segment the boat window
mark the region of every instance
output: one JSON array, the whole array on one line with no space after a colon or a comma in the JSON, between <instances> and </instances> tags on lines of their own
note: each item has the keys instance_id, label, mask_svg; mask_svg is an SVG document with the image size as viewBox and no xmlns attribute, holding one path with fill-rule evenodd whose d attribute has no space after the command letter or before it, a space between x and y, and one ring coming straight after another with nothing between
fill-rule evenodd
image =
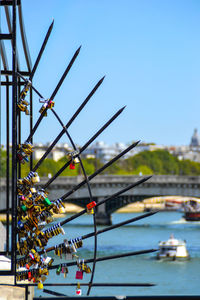
<instances>
[{"instance_id":1,"label":"boat window","mask_svg":"<svg viewBox=\"0 0 200 300\"><path fill-rule=\"evenodd\" d=\"M160 249L162 252L171 251L176 251L176 247L164 247Z\"/></svg>"}]
</instances>

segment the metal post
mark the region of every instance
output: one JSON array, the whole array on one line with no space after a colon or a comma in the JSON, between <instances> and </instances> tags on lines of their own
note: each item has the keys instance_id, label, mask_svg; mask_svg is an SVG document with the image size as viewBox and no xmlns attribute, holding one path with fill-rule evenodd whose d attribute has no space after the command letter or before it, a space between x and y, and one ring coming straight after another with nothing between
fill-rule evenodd
<instances>
[{"instance_id":1,"label":"metal post","mask_svg":"<svg viewBox=\"0 0 200 300\"><path fill-rule=\"evenodd\" d=\"M6 88L6 156L7 154L6 161L6 251L8 256L9 248L9 220L10 196L10 137L9 126L10 122L9 111L10 111L9 106L9 85L7 85ZM6 82L9 82L9 80L7 76L6 78Z\"/></svg>"},{"instance_id":2,"label":"metal post","mask_svg":"<svg viewBox=\"0 0 200 300\"><path fill-rule=\"evenodd\" d=\"M11 265L11 269L14 275L16 272L16 230L17 212L16 208L17 196L17 159L16 155L17 143L17 77L16 72L17 72L16 49L16 0L13 0L12 9L12 37L13 41L12 50L12 83L13 81L12 90L12 246ZM15 285L16 283L16 276L15 278Z\"/></svg>"},{"instance_id":3,"label":"metal post","mask_svg":"<svg viewBox=\"0 0 200 300\"><path fill-rule=\"evenodd\" d=\"M30 99L29 97L30 101L30 132L32 131L33 125L33 91L31 87L30 90ZM30 170L34 169L33 168L33 156L31 153L30 160ZM33 136L30 141L33 145Z\"/></svg>"}]
</instances>

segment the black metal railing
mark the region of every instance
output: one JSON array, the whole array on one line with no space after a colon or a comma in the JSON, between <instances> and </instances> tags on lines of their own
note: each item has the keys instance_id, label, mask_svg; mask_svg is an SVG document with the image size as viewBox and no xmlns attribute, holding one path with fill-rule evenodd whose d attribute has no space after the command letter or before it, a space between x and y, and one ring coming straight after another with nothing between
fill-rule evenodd
<instances>
[{"instance_id":1,"label":"black metal railing","mask_svg":"<svg viewBox=\"0 0 200 300\"><path fill-rule=\"evenodd\" d=\"M15 279L15 286L24 286L26 300L28 296L28 286L37 286L37 281L42 286L41 274L47 275L50 270L61 267L66 268L78 264L81 271L86 270L91 274L89 282L82 284L88 287L87 295L89 295L92 287L119 286L152 286L152 283L93 283L96 262L153 252L157 249L150 249L97 258L97 235L149 216L155 213L149 213L106 228L102 230L97 229L96 215L97 207L115 198L149 179L151 176L143 178L112 195L96 203L90 184L90 180L138 144L138 142L132 145L90 176L87 176L81 157L81 152L85 150L93 140L115 120L123 111L124 107L117 111L81 149L77 149L75 142L68 132L68 128L96 91L103 81L104 77L99 81L65 126L53 107L55 97L78 55L80 51L80 46L70 61L50 98L46 100L34 86L32 80L53 27L53 22L49 28L33 68L31 61L23 19L21 1L14 0L12 1L0 1L1 8L4 8L9 33L0 33L0 47L3 66L0 74L6 78L1 81L1 87L5 87L6 115L6 199L5 207L6 217L6 249L1 254L11 257L11 269L7 271L0 270L0 275L13 275ZM40 165L59 139L64 133L71 143L72 149L63 168L50 179L43 188L48 186L61 174L62 170L69 166L73 168L77 160L80 164L84 181L66 193L60 198L50 202L46 195L44 189L37 192L33 191L27 202L32 201L30 206L23 201L30 194L30 189L35 189L34 183L31 178L37 177L36 172ZM42 159L33 167L32 150L30 152L30 172L25 178L21 179L21 162L27 159L27 155L22 150L22 144L32 149L33 137L48 109L52 111L54 116L62 128L61 132L50 146ZM57 212L63 200L67 198L71 193L80 188L83 184L87 185L89 202L82 211L47 229L40 229L38 219L50 217L52 210ZM62 232L62 225L86 213L93 213L93 232L83 236L80 241L77 237L58 246L47 248L47 243L50 238ZM84 260L84 264L79 262L66 262L55 266L41 261L41 254L54 250L63 251L75 257L73 250L80 245L82 240L93 236L94 242L93 258ZM17 51L16 26L16 19L19 18L20 32L26 64L25 69L20 69L20 56ZM33 90L39 95L43 103L40 115L33 126ZM22 111L29 115L29 135L24 144L21 140L21 115ZM3 40L11 40L12 57L8 56ZM77 283L55 283L50 284L44 283L44 286L77 286ZM66 295L43 288L44 293L60 297ZM27 266L25 271L17 270L17 266ZM29 93L29 104L25 100L25 95ZM92 263L92 269L88 268L85 263ZM25 284L19 282L24 279L29 281ZM9 69L9 61L11 61L12 69ZM33 260L37 257L37 265ZM40 199L44 199L40 206ZM31 112L28 113L28 104ZM30 283L33 278L36 282ZM29 269L26 264L30 264ZM32 264L36 267L31 268ZM35 215L32 215L33 210Z\"/></svg>"}]
</instances>

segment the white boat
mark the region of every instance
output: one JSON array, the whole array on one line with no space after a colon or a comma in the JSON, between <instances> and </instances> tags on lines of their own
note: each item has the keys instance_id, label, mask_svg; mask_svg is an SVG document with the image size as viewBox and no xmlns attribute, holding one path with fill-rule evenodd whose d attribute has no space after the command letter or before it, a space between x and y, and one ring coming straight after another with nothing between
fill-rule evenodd
<instances>
[{"instance_id":1,"label":"white boat","mask_svg":"<svg viewBox=\"0 0 200 300\"><path fill-rule=\"evenodd\" d=\"M186 247L186 241L182 240L175 239L173 235L171 235L169 239L167 241L163 241L159 242L159 251L157 254L157 259L168 259L172 260L181 259L185 259L189 258L189 254Z\"/></svg>"}]
</instances>

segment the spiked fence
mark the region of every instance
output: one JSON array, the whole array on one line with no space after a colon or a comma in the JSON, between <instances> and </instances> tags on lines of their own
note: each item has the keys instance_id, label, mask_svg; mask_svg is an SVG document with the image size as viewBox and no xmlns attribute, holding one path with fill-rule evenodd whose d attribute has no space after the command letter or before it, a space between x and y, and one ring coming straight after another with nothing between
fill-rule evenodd
<instances>
[{"instance_id":1,"label":"spiked fence","mask_svg":"<svg viewBox=\"0 0 200 300\"><path fill-rule=\"evenodd\" d=\"M3 68L0 74L6 78L0 82L6 89L6 123L7 179L6 222L6 250L0 253L11 257L11 269L7 271L0 271L0 275L15 275L15 286L24 286L27 292L29 286L36 285L46 293L58 296L64 296L63 294L45 289L42 286L77 286L77 296L80 292L80 284L74 283L61 283L43 284L45 275L51 276L51 270L56 268L58 273L63 268L63 273L67 273L70 266L77 265L79 269L76 277L81 279L83 272L90 273L90 282L81 284L88 286L87 295L89 295L92 287L117 286L152 286L152 283L93 283L96 263L102 261L154 252L157 249L150 249L97 258L97 236L105 232L150 216L157 212L144 214L138 217L98 230L96 222L96 208L100 205L115 198L138 185L148 180L151 176L145 177L97 203L92 200L94 196L90 184L91 180L137 145L139 142L133 144L88 177L81 158L81 153L122 113L125 107L118 110L81 148L77 149L74 140L67 130L103 82L105 76L101 78L65 126L54 108L57 93L79 54L81 47L78 48L66 68L50 98L46 99L33 84L33 79L53 28L54 21L50 25L33 67L31 62L22 15L21 1L0 1L5 10L9 34L0 33L0 45ZM40 181L36 172L46 157L64 134L70 142L73 149L69 154L63 167L43 186L39 188L34 185ZM54 140L40 160L33 167L32 152L34 151L33 142L34 135L48 110L54 115L48 117L54 116L62 128L59 134ZM84 177L83 181L58 199L49 201L45 189L68 167L74 169L76 163L80 163L81 169ZM61 233L64 234L62 226L86 213L93 214L93 232L70 240L65 239L63 243L47 248L49 239ZM67 197L84 185L87 185L90 200L85 209L67 218L47 229L46 225L50 223L54 214L59 213L60 209L64 205L63 200L67 201ZM93 258L81 261L75 253L77 248L83 247L83 239L94 237L94 247ZM24 53L26 60L26 70L20 69L20 57L17 51L16 32L17 7ZM30 119L30 133L25 141L21 142L21 115L24 111ZM39 117L33 126L33 91L39 96L42 104ZM43 253L54 251L57 256L65 255L65 261L58 265L53 265L53 259L49 257L43 257ZM5 38L10 40L12 49L12 69L9 69L7 53L4 43ZM21 178L21 163L27 163L30 157L30 171L25 178ZM8 156L12 153L12 174L10 174L10 161ZM10 107L10 85L12 89L12 103ZM11 231L10 233L9 217L12 217ZM12 189L11 198L9 192L10 180ZM12 118L10 121L10 108L12 113ZM11 233L11 245L8 241ZM87 265L92 262L92 269ZM12 128L12 136L8 133ZM27 280L26 284L20 281ZM9 147L12 141L12 148ZM12 10L10 15L10 5Z\"/></svg>"}]
</instances>

